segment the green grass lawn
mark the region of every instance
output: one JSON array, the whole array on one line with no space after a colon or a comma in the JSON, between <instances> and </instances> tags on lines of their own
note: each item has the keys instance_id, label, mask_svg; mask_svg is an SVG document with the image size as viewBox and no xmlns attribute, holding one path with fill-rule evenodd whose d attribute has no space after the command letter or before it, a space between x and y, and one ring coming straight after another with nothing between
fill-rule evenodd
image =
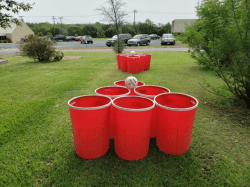
<instances>
[{"instance_id":1,"label":"green grass lawn","mask_svg":"<svg viewBox=\"0 0 250 187\"><path fill-rule=\"evenodd\" d=\"M17 58L13 56L2 56L10 62L0 65L0 118L1 148L0 152L1 168L0 186L96 186L182 186L250 186L250 113L241 105L228 99L220 98L204 90L198 83L206 82L218 87L224 85L222 81L207 69L199 67L187 52L152 52L151 69L133 76L149 85L157 85L169 88L173 92L179 92L189 94L199 99L199 104L194 122L192 138L190 149L186 154L180 156L168 155L158 149L155 138L150 140L150 146L148 154L144 159L136 161L128 161L120 159L115 153L114 142L110 140L110 147L108 151L103 157L92 160L85 160L75 155L69 108L67 104L68 100L79 95L94 94L95 88L111 85L118 80L123 80L131 74L118 71L114 53L78 53L65 53L65 55L84 56L80 59L68 60L64 59L58 62L44 63L36 63L31 59L25 57Z\"/></svg>"}]
</instances>

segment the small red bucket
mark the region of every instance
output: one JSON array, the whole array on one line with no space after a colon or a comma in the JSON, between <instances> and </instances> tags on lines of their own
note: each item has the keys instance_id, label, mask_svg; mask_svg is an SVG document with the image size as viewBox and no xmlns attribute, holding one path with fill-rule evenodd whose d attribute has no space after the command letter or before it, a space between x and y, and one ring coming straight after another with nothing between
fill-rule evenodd
<instances>
[{"instance_id":1,"label":"small red bucket","mask_svg":"<svg viewBox=\"0 0 250 187\"><path fill-rule=\"evenodd\" d=\"M90 95L84 95L86 96L81 96L73 98L67 102L70 108L70 115L72 123L73 135L74 139L75 151L78 156L85 159L92 159L100 157L104 155L107 151L109 147L109 133L108 135L109 121L111 104L112 100L108 97L104 96Z\"/></svg>"},{"instance_id":2,"label":"small red bucket","mask_svg":"<svg viewBox=\"0 0 250 187\"><path fill-rule=\"evenodd\" d=\"M185 153L189 150L191 139L193 124L198 103L197 99L189 95L178 93L165 93L157 96L154 98L156 104L155 108L156 114L157 124L158 122L156 139L157 145L159 149L167 154L176 155L180 155Z\"/></svg>"},{"instance_id":3,"label":"small red bucket","mask_svg":"<svg viewBox=\"0 0 250 187\"><path fill-rule=\"evenodd\" d=\"M114 82L114 85L117 86L121 86L126 88L125 81L126 80L121 80ZM139 81L138 81L138 83L137 87L140 86L146 85L144 84L146 83ZM130 97L132 95L137 95L134 93L134 89L130 89L130 95L129 93Z\"/></svg>"},{"instance_id":4,"label":"small red bucket","mask_svg":"<svg viewBox=\"0 0 250 187\"><path fill-rule=\"evenodd\" d=\"M138 69L138 72L140 72L144 71L145 63L146 55L144 54L138 54L140 57Z\"/></svg>"},{"instance_id":5,"label":"small red bucket","mask_svg":"<svg viewBox=\"0 0 250 187\"><path fill-rule=\"evenodd\" d=\"M114 117L116 126L115 127L115 151L118 156L123 159L128 160L138 160L144 158L147 154L149 149L150 133L150 122L152 115L152 111L154 107L155 103L150 99L136 96L131 96L127 97L120 97L113 100L112 103L114 110Z\"/></svg>"},{"instance_id":6,"label":"small red bucket","mask_svg":"<svg viewBox=\"0 0 250 187\"><path fill-rule=\"evenodd\" d=\"M133 74L134 74L138 73L139 59L141 58L138 56L128 56L127 59L127 72Z\"/></svg>"},{"instance_id":7,"label":"small red bucket","mask_svg":"<svg viewBox=\"0 0 250 187\"><path fill-rule=\"evenodd\" d=\"M146 55L145 62L144 70L149 70L150 68L151 58L151 54L144 54Z\"/></svg>"},{"instance_id":8,"label":"small red bucket","mask_svg":"<svg viewBox=\"0 0 250 187\"><path fill-rule=\"evenodd\" d=\"M125 54L121 54L120 57L120 70L123 72L127 72L127 60L128 54L124 53Z\"/></svg>"},{"instance_id":9,"label":"small red bucket","mask_svg":"<svg viewBox=\"0 0 250 187\"><path fill-rule=\"evenodd\" d=\"M101 95L110 97L113 100L115 98L129 95L130 94L130 90L128 88L115 86L108 86L104 87L101 87L95 90L95 92L97 95ZM109 129L110 139L113 139L114 137L114 128L113 111L113 106L111 106L110 119L110 127Z\"/></svg>"},{"instance_id":10,"label":"small red bucket","mask_svg":"<svg viewBox=\"0 0 250 187\"><path fill-rule=\"evenodd\" d=\"M135 94L140 96L150 98L148 99L154 100L154 97L158 95L159 94L165 93L169 93L170 91L169 89L164 87L152 85L144 85L146 86L141 86L134 89ZM155 110L153 110L153 115L151 123L151 131L150 136L151 138L155 137L157 132L156 133L156 128L157 124L155 120Z\"/></svg>"}]
</instances>

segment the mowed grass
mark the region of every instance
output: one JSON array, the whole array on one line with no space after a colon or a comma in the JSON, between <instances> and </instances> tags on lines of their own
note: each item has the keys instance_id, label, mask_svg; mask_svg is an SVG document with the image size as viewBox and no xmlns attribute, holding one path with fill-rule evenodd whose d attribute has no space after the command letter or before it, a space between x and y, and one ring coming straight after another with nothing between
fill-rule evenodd
<instances>
[{"instance_id":1,"label":"mowed grass","mask_svg":"<svg viewBox=\"0 0 250 187\"><path fill-rule=\"evenodd\" d=\"M67 104L69 99L81 95L94 94L95 88L111 85L118 80L123 80L131 74L117 70L117 64L114 53L65 53L65 55L84 56L80 59L68 60L64 59L58 62L44 63L36 63L31 59L25 57L19 58L12 56L2 56L10 62L0 65L0 128L1 146L0 150L1 170L0 186L119 186L250 186L250 113L241 105L237 105L228 99L220 98L204 90L198 83L206 82L218 87L224 85L222 81L208 70L199 67L187 52L152 52L151 69L133 76L149 85L157 85L169 88L173 92L177 92L189 94L199 99L199 104L194 122L192 138L190 149L186 154L179 156L165 154L158 149L155 138L150 140L150 147L147 157L137 161L128 161L120 159L116 154L114 148L114 141L110 141L110 147L108 151L103 157L92 160L87 160L80 158L75 154L69 108Z\"/></svg>"}]
</instances>

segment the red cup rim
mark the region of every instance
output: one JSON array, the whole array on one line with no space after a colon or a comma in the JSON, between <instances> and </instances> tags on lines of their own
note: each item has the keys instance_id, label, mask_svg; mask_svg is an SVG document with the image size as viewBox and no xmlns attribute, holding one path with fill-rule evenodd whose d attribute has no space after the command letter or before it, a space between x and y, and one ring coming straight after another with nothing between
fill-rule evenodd
<instances>
[{"instance_id":1,"label":"red cup rim","mask_svg":"<svg viewBox=\"0 0 250 187\"><path fill-rule=\"evenodd\" d=\"M170 93L164 93L157 95L154 99L155 104L160 107L167 110L178 111L187 111L195 109L198 105L198 100L194 97L187 94L172 92ZM156 102L156 98L162 95L168 95L166 94L171 94L175 95L173 94L183 95L191 98L195 100L196 102L197 103L193 106L188 108L177 108L167 107L160 104Z\"/></svg>"},{"instance_id":2,"label":"red cup rim","mask_svg":"<svg viewBox=\"0 0 250 187\"><path fill-rule=\"evenodd\" d=\"M112 101L112 106L118 109L126 111L131 111L136 112L147 111L153 109L155 106L155 102L148 98L139 96L123 96L125 97L120 97L116 98L113 100ZM154 104L151 106L146 108L140 109L134 109L121 107L116 105L114 102L116 99L126 98L130 98L132 97L136 97L146 99L152 102Z\"/></svg>"},{"instance_id":3,"label":"red cup rim","mask_svg":"<svg viewBox=\"0 0 250 187\"><path fill-rule=\"evenodd\" d=\"M126 88L128 91L128 93L119 95L105 95L97 93L97 90L102 88L106 88L113 87L113 88L118 86L106 86L104 87L100 87L95 90L95 93L98 95L102 96L115 97L121 97L126 96L130 94L130 89L129 89L125 87L122 88ZM122 87L121 85L120 87Z\"/></svg>"},{"instance_id":4,"label":"red cup rim","mask_svg":"<svg viewBox=\"0 0 250 187\"><path fill-rule=\"evenodd\" d=\"M142 94L136 91L136 89L144 86L150 86L161 88L167 89L169 92L167 93L170 93L170 90L168 88L160 86L154 85L143 85L143 86L139 86L134 89L134 91L137 95L145 97L154 97L158 95L150 95Z\"/></svg>"},{"instance_id":5,"label":"red cup rim","mask_svg":"<svg viewBox=\"0 0 250 187\"><path fill-rule=\"evenodd\" d=\"M81 110L96 110L108 107L109 106L112 104L112 99L110 97L102 95L80 95L82 96L78 96L73 98L68 101L68 103L69 107L74 109ZM108 104L96 107L77 107L70 104L71 101L78 98L85 97L94 97L92 96L97 97L104 97L110 99L110 102Z\"/></svg>"},{"instance_id":6,"label":"red cup rim","mask_svg":"<svg viewBox=\"0 0 250 187\"><path fill-rule=\"evenodd\" d=\"M116 86L125 87L128 88L126 86L116 85L117 82L124 81L125 83L125 80L117 80L119 81L115 81L114 84ZM138 81L139 84L139 82L143 84L142 86L146 85L145 84L144 82L140 81Z\"/></svg>"}]
</instances>

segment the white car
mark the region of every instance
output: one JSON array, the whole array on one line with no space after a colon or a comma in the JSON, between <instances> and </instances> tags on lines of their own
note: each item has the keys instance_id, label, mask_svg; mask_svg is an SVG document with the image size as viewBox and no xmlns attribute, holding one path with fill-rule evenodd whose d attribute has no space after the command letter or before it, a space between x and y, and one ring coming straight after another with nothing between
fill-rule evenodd
<instances>
[{"instance_id":1,"label":"white car","mask_svg":"<svg viewBox=\"0 0 250 187\"><path fill-rule=\"evenodd\" d=\"M161 40L161 45L168 44L166 45L171 44L175 45L175 39L173 35L171 34L163 34Z\"/></svg>"}]
</instances>

